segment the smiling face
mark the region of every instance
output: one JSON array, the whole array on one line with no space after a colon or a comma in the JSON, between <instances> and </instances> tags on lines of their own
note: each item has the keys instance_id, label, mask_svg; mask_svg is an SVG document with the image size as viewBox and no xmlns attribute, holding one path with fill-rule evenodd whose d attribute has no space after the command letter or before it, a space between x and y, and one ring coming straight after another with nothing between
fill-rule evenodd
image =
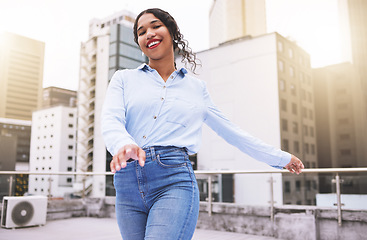
<instances>
[{"instance_id":1,"label":"smiling face","mask_svg":"<svg viewBox=\"0 0 367 240\"><path fill-rule=\"evenodd\" d=\"M137 25L137 31L138 43L140 47L144 54L148 57L150 61L159 60L166 58L173 58L174 55L172 38L170 33L166 26L156 17L151 13L144 13L139 19Z\"/></svg>"}]
</instances>

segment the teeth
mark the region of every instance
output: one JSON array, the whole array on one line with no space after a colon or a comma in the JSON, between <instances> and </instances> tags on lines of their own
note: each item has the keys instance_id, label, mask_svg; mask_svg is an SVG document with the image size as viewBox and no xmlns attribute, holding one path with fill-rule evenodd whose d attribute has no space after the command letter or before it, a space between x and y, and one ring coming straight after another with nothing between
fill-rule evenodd
<instances>
[{"instance_id":1,"label":"teeth","mask_svg":"<svg viewBox=\"0 0 367 240\"><path fill-rule=\"evenodd\" d=\"M149 42L148 47L150 47L159 43L159 41L155 41L150 43Z\"/></svg>"}]
</instances>

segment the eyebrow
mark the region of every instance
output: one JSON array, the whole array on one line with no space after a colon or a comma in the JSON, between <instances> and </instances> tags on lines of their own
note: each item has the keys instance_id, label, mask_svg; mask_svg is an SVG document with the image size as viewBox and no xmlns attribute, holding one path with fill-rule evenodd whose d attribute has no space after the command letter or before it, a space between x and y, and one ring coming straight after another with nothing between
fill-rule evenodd
<instances>
[{"instance_id":1,"label":"eyebrow","mask_svg":"<svg viewBox=\"0 0 367 240\"><path fill-rule=\"evenodd\" d=\"M154 19L156 20L153 20L149 23L152 24L153 24L161 20L157 19ZM142 29L143 27L144 26L140 26L137 30L138 31Z\"/></svg>"}]
</instances>

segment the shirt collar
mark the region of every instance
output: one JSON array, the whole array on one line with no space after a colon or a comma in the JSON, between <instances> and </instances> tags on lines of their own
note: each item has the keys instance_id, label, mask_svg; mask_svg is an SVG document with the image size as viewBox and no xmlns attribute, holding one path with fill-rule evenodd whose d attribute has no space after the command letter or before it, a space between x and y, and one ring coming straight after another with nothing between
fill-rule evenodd
<instances>
[{"instance_id":1,"label":"shirt collar","mask_svg":"<svg viewBox=\"0 0 367 240\"><path fill-rule=\"evenodd\" d=\"M147 70L151 72L155 70L153 69L148 65L145 63L141 64L137 69L142 70ZM176 70L177 73L181 73L183 76L189 72L184 68L183 67L178 70Z\"/></svg>"}]
</instances>

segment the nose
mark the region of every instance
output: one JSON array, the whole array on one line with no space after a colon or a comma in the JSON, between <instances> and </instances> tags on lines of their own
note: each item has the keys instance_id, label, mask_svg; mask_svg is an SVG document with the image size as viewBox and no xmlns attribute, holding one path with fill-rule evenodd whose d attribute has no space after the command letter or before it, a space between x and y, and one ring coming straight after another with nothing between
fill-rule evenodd
<instances>
[{"instance_id":1,"label":"nose","mask_svg":"<svg viewBox=\"0 0 367 240\"><path fill-rule=\"evenodd\" d=\"M156 36L155 32L153 31L151 30L153 29L148 29L146 35L147 39L150 39Z\"/></svg>"}]
</instances>

